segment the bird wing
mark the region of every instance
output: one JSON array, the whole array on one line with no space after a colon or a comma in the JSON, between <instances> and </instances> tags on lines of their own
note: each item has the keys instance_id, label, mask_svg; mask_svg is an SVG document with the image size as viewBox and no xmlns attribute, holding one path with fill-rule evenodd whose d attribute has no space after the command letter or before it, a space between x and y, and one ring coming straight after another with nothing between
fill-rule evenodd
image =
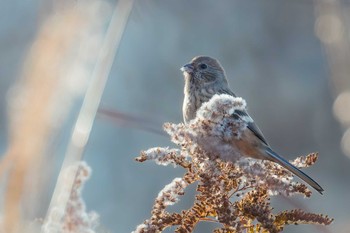
<instances>
[{"instance_id":1,"label":"bird wing","mask_svg":"<svg viewBox=\"0 0 350 233\"><path fill-rule=\"evenodd\" d=\"M266 150L265 150L268 156L267 160L268 159L275 162L279 164L293 173L303 180L318 191L321 195L323 191L324 191L322 187L315 181L313 179L290 163L271 149L261 131L255 123L254 121L249 115L246 110L242 110L236 109L233 113L233 117L238 118L247 123L247 128L258 138L266 145ZM224 91L219 91L220 94L227 94L231 95L235 97L235 94L229 90L222 90Z\"/></svg>"},{"instance_id":2,"label":"bird wing","mask_svg":"<svg viewBox=\"0 0 350 233\"><path fill-rule=\"evenodd\" d=\"M262 142L268 146L269 146L267 142L267 141L263 135L263 134L254 121L249 115L246 111L242 110L240 110L236 109L233 114L240 117L243 120L247 123L247 128L252 131L257 138L259 138Z\"/></svg>"},{"instance_id":3,"label":"bird wing","mask_svg":"<svg viewBox=\"0 0 350 233\"><path fill-rule=\"evenodd\" d=\"M218 94L226 94L230 95L234 97L236 97L236 96L232 91L228 89L222 88L223 89L219 89L218 92L217 90Z\"/></svg>"},{"instance_id":4,"label":"bird wing","mask_svg":"<svg viewBox=\"0 0 350 233\"><path fill-rule=\"evenodd\" d=\"M254 121L245 110L235 110L233 114L237 117L241 118L241 119L247 123L247 128L253 132L255 136L261 140L265 145L269 146L267 142L267 141L263 135L263 134L259 128L255 123ZM222 89L217 91L220 94L226 94L236 97L236 96L231 90L227 89Z\"/></svg>"}]
</instances>

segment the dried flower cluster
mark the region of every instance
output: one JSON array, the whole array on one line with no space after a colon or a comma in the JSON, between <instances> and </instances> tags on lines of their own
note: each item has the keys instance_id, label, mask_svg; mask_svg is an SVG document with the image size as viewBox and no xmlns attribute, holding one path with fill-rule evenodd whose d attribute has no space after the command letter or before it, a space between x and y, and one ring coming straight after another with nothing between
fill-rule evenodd
<instances>
[{"instance_id":1,"label":"dried flower cluster","mask_svg":"<svg viewBox=\"0 0 350 233\"><path fill-rule=\"evenodd\" d=\"M54 207L50 213L47 221L43 228L44 233L88 233L95 233L94 229L96 228L99 223L99 215L95 212L87 212L86 209L85 203L81 195L82 189L85 183L89 178L91 174L91 170L89 166L84 162L79 162L74 166L68 167L66 171L66 176L75 176L75 180L72 187L66 187L66 188L61 195L69 195L69 198L67 204L64 209ZM59 212L63 213L63 218L58 220L58 216L62 216Z\"/></svg>"},{"instance_id":2,"label":"dried flower cluster","mask_svg":"<svg viewBox=\"0 0 350 233\"><path fill-rule=\"evenodd\" d=\"M233 121L231 117L227 117L237 108L245 108L245 100L225 95L213 97L209 102L204 104L197 113L197 117L187 125L166 123L164 127L174 143L180 146L181 150L165 148L152 148L143 152L135 159L140 162L152 160L161 165L179 165L187 170L182 178L176 178L159 193L151 212L152 216L142 224L138 226L134 233L159 232L170 226L177 226L175 232L181 233L192 232L199 221L213 221L221 224L221 228L215 229L215 233L244 232L281 232L285 225L303 223L328 225L334 220L320 214L307 213L299 209L273 213L269 198L274 195L283 195L288 196L299 194L310 198L311 192L306 185L293 181L292 174L280 166L272 162L252 159L241 157L226 144L235 135L235 129L242 126ZM198 182L195 201L192 207L179 213L169 213L165 208L176 203L180 195L184 195L184 189L195 182ZM302 156L294 160L293 164L300 168L309 167L317 161L317 154L313 153L306 156Z\"/></svg>"}]
</instances>

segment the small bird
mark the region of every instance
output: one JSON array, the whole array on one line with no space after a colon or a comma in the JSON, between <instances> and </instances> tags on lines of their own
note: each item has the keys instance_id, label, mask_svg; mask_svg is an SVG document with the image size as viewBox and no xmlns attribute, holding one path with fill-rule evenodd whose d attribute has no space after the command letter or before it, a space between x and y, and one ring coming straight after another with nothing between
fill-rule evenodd
<instances>
[{"instance_id":1,"label":"small bird","mask_svg":"<svg viewBox=\"0 0 350 233\"><path fill-rule=\"evenodd\" d=\"M185 80L183 109L183 117L186 124L196 117L196 113L203 103L207 102L216 94L227 94L236 97L236 96L231 90L227 81L225 71L219 62L214 58L206 56L197 56L192 59L190 63L184 65L181 69L184 75ZM306 182L321 194L324 191L322 187L310 177L272 150L267 141L258 127L253 120L245 110L235 110L232 116L245 122L247 126L243 133L241 131L241 137L236 139L232 144L240 153L241 155L257 159L268 160L272 161L282 166Z\"/></svg>"}]
</instances>

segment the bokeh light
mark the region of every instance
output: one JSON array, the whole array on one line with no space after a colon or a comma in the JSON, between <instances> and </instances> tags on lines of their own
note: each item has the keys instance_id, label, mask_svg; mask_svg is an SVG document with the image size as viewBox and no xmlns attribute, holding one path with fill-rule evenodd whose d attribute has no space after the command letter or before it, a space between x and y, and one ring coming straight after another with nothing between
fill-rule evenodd
<instances>
[{"instance_id":1,"label":"bokeh light","mask_svg":"<svg viewBox=\"0 0 350 233\"><path fill-rule=\"evenodd\" d=\"M343 36L345 29L342 22L339 17L335 14L328 14L326 15L321 15L316 19L315 28L316 34L320 39L323 42L329 44L336 43L343 38Z\"/></svg>"},{"instance_id":2,"label":"bokeh light","mask_svg":"<svg viewBox=\"0 0 350 233\"><path fill-rule=\"evenodd\" d=\"M346 91L339 94L335 100L333 106L333 112L335 116L344 126L349 125L350 125L350 92Z\"/></svg>"},{"instance_id":3,"label":"bokeh light","mask_svg":"<svg viewBox=\"0 0 350 233\"><path fill-rule=\"evenodd\" d=\"M344 153L345 154L350 158L350 128L348 128L343 135L341 142L341 146Z\"/></svg>"}]
</instances>

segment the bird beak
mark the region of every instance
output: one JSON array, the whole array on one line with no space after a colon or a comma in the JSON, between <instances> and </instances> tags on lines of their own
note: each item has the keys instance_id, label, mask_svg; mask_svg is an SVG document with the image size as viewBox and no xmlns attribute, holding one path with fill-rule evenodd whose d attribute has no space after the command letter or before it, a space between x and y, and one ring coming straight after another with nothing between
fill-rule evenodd
<instances>
[{"instance_id":1,"label":"bird beak","mask_svg":"<svg viewBox=\"0 0 350 233\"><path fill-rule=\"evenodd\" d=\"M194 71L194 68L192 64L185 64L185 65L180 68L180 69L182 72L191 73Z\"/></svg>"}]
</instances>

